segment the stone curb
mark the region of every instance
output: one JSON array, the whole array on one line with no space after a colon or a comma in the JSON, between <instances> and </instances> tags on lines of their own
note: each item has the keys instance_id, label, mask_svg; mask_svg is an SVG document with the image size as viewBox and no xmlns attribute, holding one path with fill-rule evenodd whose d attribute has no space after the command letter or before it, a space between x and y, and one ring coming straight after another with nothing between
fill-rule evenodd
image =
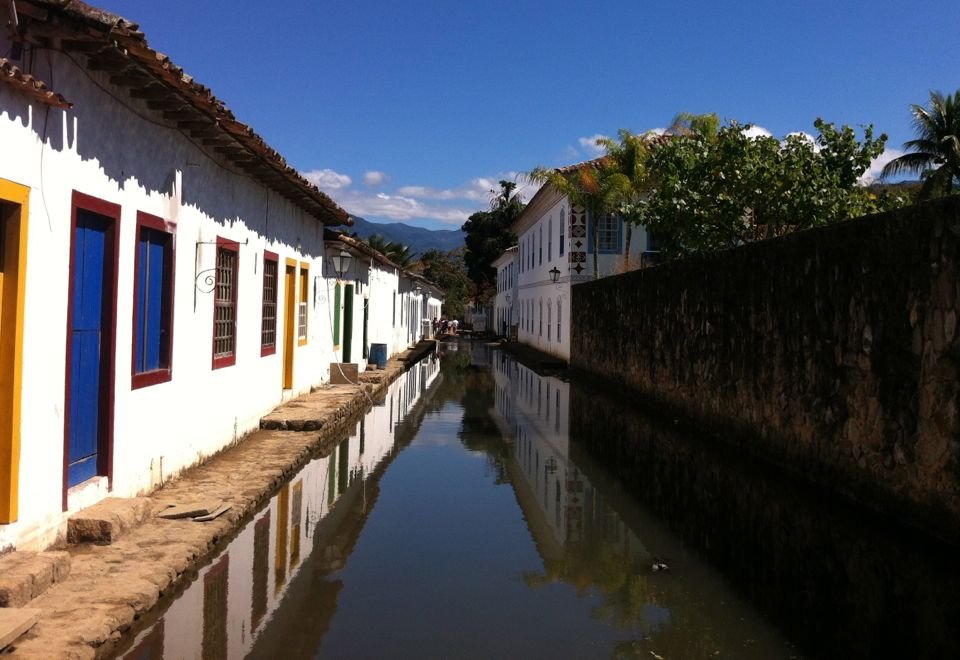
<instances>
[{"instance_id":1,"label":"stone curb","mask_svg":"<svg viewBox=\"0 0 960 660\"><path fill-rule=\"evenodd\" d=\"M192 469L149 496L154 512L176 503L194 499L199 495L232 505L229 511L209 523L151 518L109 545L83 544L67 548L72 565L70 578L57 583L30 604L41 611L39 622L8 649L5 658L98 658L110 656L124 633L164 595L172 590L254 514L289 477L315 456L329 451L333 444L387 387L411 365L395 357L384 370L377 370L378 381L355 386L351 396L325 414L319 430L301 431L262 429ZM311 397L322 403L324 388L279 406L303 405L303 399ZM341 385L333 396L344 398Z\"/></svg>"}]
</instances>

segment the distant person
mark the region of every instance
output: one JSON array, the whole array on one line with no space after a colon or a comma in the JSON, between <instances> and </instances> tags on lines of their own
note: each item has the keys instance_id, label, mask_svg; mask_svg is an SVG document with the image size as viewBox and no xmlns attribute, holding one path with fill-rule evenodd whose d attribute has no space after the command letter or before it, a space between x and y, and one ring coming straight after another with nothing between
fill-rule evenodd
<instances>
[{"instance_id":1,"label":"distant person","mask_svg":"<svg viewBox=\"0 0 960 660\"><path fill-rule=\"evenodd\" d=\"M456 335L458 331L459 323L457 319L453 319L451 323L452 327L452 334Z\"/></svg>"}]
</instances>

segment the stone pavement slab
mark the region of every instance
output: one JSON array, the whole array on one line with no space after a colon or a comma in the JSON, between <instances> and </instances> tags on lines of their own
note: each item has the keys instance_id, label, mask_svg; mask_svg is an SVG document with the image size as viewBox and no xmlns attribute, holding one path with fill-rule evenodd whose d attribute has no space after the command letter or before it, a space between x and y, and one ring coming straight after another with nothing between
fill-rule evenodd
<instances>
[{"instance_id":1,"label":"stone pavement slab","mask_svg":"<svg viewBox=\"0 0 960 660\"><path fill-rule=\"evenodd\" d=\"M111 544L127 531L139 525L152 514L152 501L148 498L121 498L109 497L69 517L67 533L67 542L73 544L84 543Z\"/></svg>"},{"instance_id":2,"label":"stone pavement slab","mask_svg":"<svg viewBox=\"0 0 960 660\"><path fill-rule=\"evenodd\" d=\"M4 608L0 610L0 652L31 628L39 619L40 611L36 609Z\"/></svg>"},{"instance_id":3,"label":"stone pavement slab","mask_svg":"<svg viewBox=\"0 0 960 660\"><path fill-rule=\"evenodd\" d=\"M70 573L70 555L66 552L50 551L52 552L14 552L0 557L0 608L17 608L25 606L55 583L64 580Z\"/></svg>"}]
</instances>

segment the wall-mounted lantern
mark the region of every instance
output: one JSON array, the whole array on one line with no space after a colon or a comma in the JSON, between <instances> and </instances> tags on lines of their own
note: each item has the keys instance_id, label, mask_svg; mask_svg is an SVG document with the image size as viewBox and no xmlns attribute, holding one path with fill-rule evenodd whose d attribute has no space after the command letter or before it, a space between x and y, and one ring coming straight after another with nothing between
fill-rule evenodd
<instances>
[{"instance_id":1,"label":"wall-mounted lantern","mask_svg":"<svg viewBox=\"0 0 960 660\"><path fill-rule=\"evenodd\" d=\"M348 272L352 258L349 252L345 250L341 250L338 255L333 256L331 259L334 269L337 274L339 279L344 279L345 274Z\"/></svg>"},{"instance_id":2,"label":"wall-mounted lantern","mask_svg":"<svg viewBox=\"0 0 960 660\"><path fill-rule=\"evenodd\" d=\"M560 275L559 269L556 266L550 270L549 273L551 281L555 284L558 282Z\"/></svg>"}]
</instances>

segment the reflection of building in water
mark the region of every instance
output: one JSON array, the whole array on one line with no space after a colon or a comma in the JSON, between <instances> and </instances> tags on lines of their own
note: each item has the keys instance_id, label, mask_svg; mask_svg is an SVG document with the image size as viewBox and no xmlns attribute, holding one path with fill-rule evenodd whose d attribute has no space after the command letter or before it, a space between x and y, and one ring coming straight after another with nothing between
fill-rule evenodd
<instances>
[{"instance_id":1,"label":"reflection of building in water","mask_svg":"<svg viewBox=\"0 0 960 660\"><path fill-rule=\"evenodd\" d=\"M549 571L551 562L570 555L576 545L613 544L628 557L638 557L647 554L636 535L570 458L569 421L569 383L553 376L543 376L505 355L499 353L494 359L495 398L496 418L514 444L513 463L509 468L518 499Z\"/></svg>"},{"instance_id":2,"label":"reflection of building in water","mask_svg":"<svg viewBox=\"0 0 960 660\"><path fill-rule=\"evenodd\" d=\"M439 374L440 362L434 357L412 367L389 387L385 400L372 407L349 436L324 457L313 460L303 468L205 569L152 627L139 634L124 658L142 660L157 658L238 658L248 655L257 639L270 627L272 616L281 604L294 578L310 560L317 545L317 528L337 510L338 504L348 492L364 487L363 480L374 472L375 467L395 453L396 428ZM343 565L339 552L326 556L311 558L331 570Z\"/></svg>"}]
</instances>

